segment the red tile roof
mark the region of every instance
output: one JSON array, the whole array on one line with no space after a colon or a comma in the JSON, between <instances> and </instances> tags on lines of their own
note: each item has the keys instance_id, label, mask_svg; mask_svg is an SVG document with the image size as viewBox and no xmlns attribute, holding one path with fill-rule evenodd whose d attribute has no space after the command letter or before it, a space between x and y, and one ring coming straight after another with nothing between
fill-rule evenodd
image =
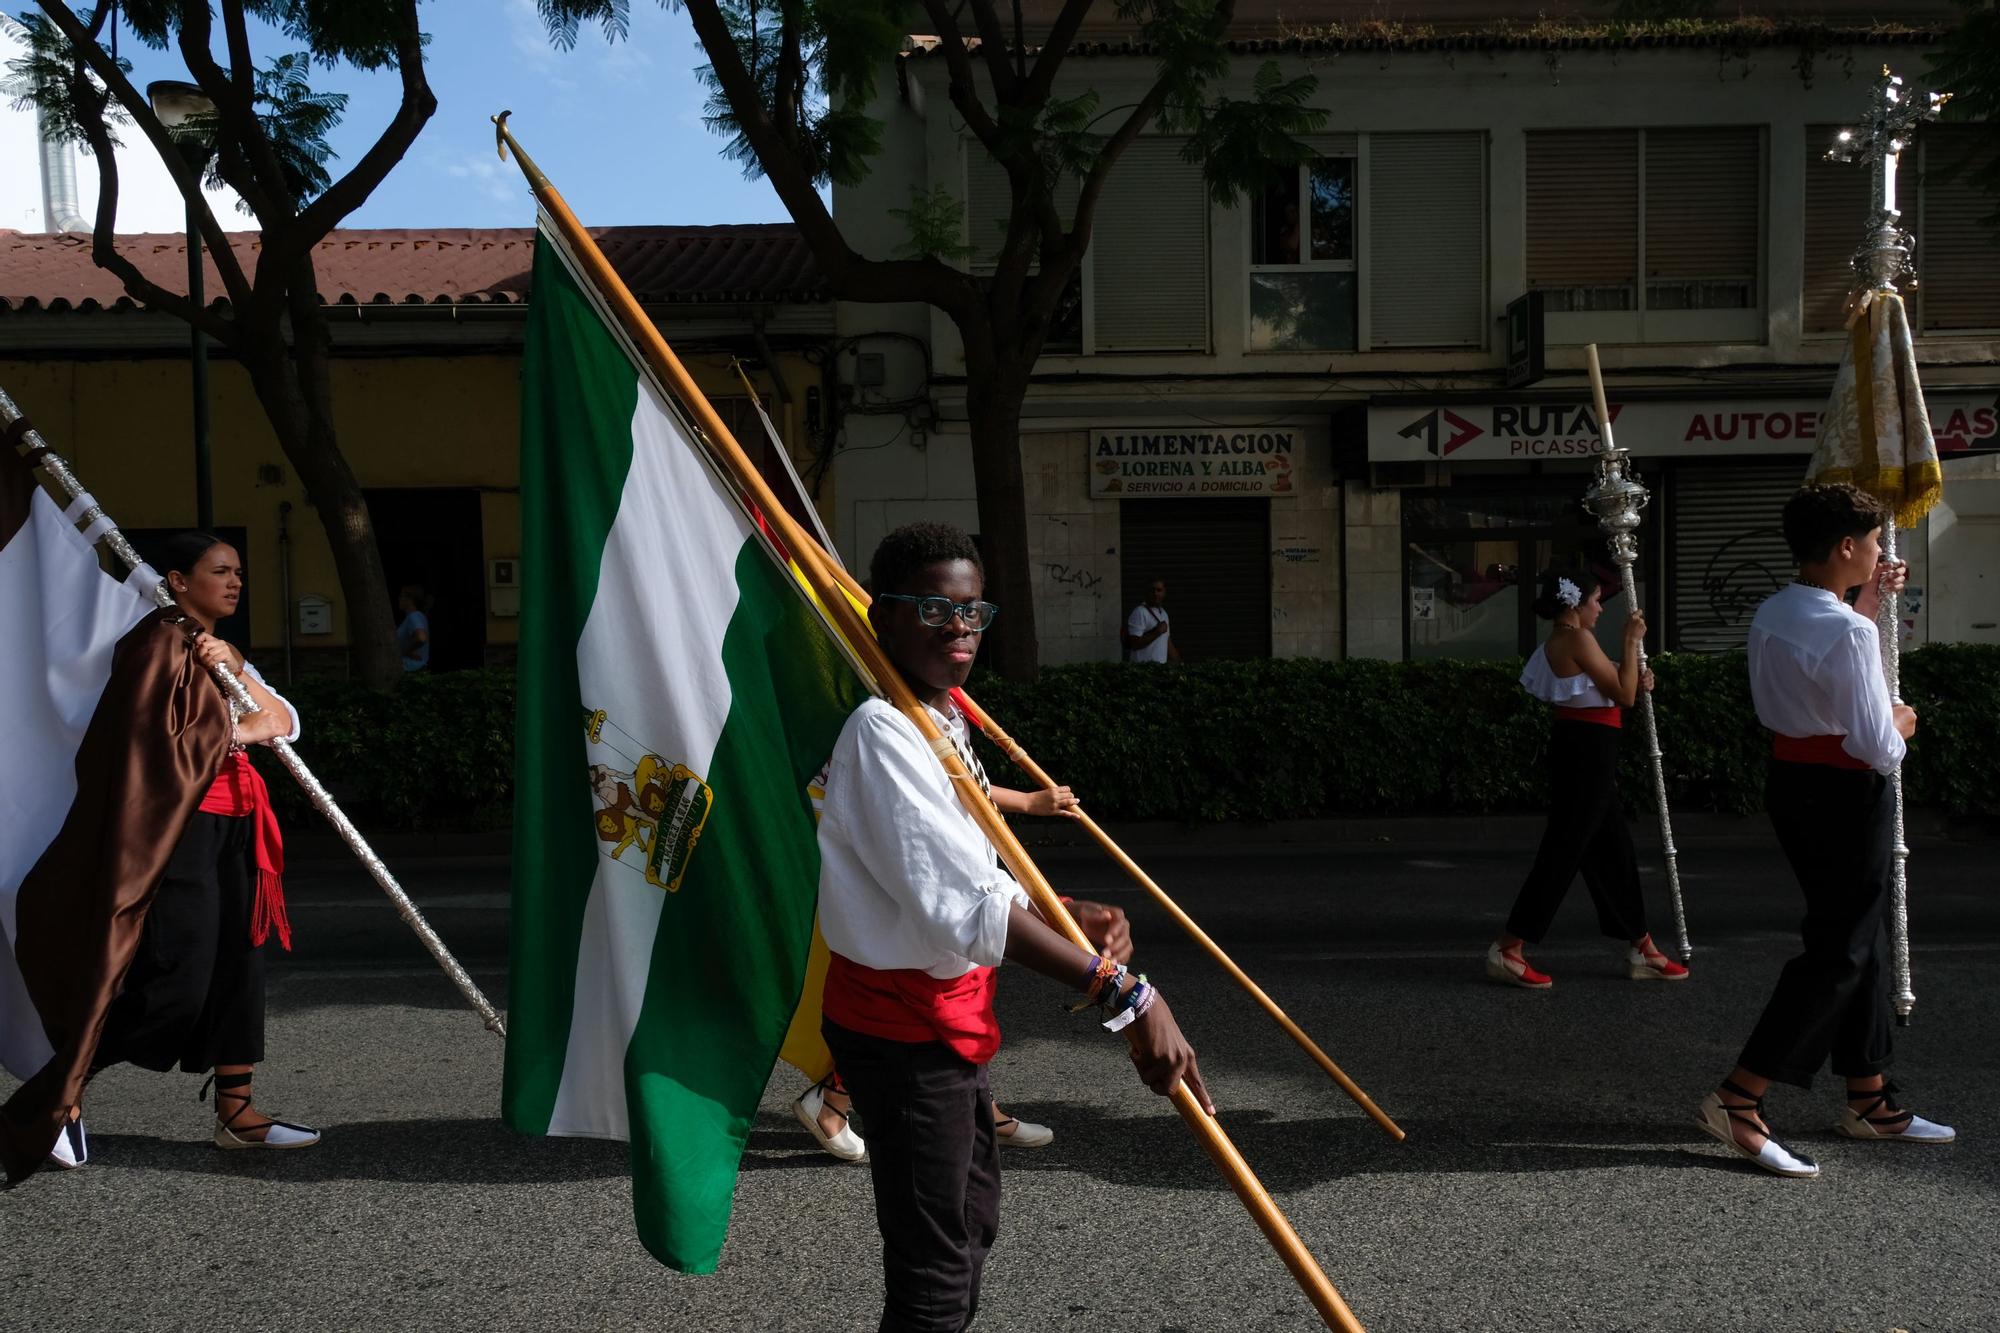
<instances>
[{"instance_id":1,"label":"red tile roof","mask_svg":"<svg viewBox=\"0 0 2000 1333\"><path fill-rule=\"evenodd\" d=\"M428 230L336 230L315 248L313 258L323 303L344 305L521 304L528 297L535 231L529 228ZM592 234L643 304L821 302L829 299L825 284L804 240L791 224L743 224L699 227L614 227L593 229ZM136 309L117 278L93 264L89 239L0 230L0 311ZM133 234L119 237L118 249L148 277L175 292L186 291L186 242L180 234ZM232 246L247 273L254 271L261 234L232 232ZM210 258L206 264L205 293L212 302L222 300L222 283Z\"/></svg>"}]
</instances>

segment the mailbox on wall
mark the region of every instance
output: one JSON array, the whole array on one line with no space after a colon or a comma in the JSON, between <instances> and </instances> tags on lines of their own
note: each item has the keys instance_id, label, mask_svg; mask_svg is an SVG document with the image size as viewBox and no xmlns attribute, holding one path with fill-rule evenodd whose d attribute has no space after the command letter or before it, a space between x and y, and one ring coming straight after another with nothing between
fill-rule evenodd
<instances>
[{"instance_id":1,"label":"mailbox on wall","mask_svg":"<svg viewBox=\"0 0 2000 1333\"><path fill-rule=\"evenodd\" d=\"M488 613L497 618L517 618L520 612L519 561L517 557L503 557L489 560L488 601Z\"/></svg>"},{"instance_id":2,"label":"mailbox on wall","mask_svg":"<svg viewBox=\"0 0 2000 1333\"><path fill-rule=\"evenodd\" d=\"M329 599L321 596L308 594L299 598L297 602L297 630L300 635L324 635L333 633L332 614L332 605Z\"/></svg>"}]
</instances>

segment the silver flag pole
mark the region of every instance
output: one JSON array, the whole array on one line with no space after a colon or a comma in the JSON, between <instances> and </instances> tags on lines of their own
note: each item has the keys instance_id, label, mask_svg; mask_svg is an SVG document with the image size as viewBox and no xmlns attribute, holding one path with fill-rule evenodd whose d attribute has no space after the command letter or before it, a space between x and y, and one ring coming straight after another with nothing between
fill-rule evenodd
<instances>
[{"instance_id":1,"label":"silver flag pole","mask_svg":"<svg viewBox=\"0 0 2000 1333\"><path fill-rule=\"evenodd\" d=\"M1629 611L1642 612L1637 592L1634 568L1638 553L1637 529L1651 493L1632 475L1629 452L1615 446L1596 344L1586 346L1587 363L1599 431L1605 447L1597 457L1596 479L1586 492L1582 503L1607 537L1614 563L1618 564ZM1663 761L1651 693L1642 687L1647 662L1642 640L1634 644L1642 679L1638 705L1650 758L1650 766L1680 961L1690 963L1693 951L1688 932L1663 769Z\"/></svg>"},{"instance_id":2,"label":"silver flag pole","mask_svg":"<svg viewBox=\"0 0 2000 1333\"><path fill-rule=\"evenodd\" d=\"M392 902L396 910L490 1030L505 1037L504 1020L458 962L381 859L287 741L275 738L268 745L305 791L314 807L326 817ZM29 422L10 395L0 387L0 432L31 449L34 462L45 470L75 506L83 506L75 520L87 529L99 529L103 540L129 571L136 573L149 567L78 480L64 459ZM236 674L219 664L212 669L238 713L261 711ZM151 588L152 601L163 609L176 605L161 580Z\"/></svg>"},{"instance_id":3,"label":"silver flag pole","mask_svg":"<svg viewBox=\"0 0 2000 1333\"><path fill-rule=\"evenodd\" d=\"M1842 130L1827 157L1840 162L1863 162L1874 169L1867 234L1851 261L1867 292L1895 292L1899 281L1913 276L1913 239L1901 226L1896 201L1896 179L1900 154L1908 147L1918 123L1936 119L1952 94L1932 92L1913 98L1885 65L1871 90L1869 123L1860 131ZM1890 925L1895 1010L1898 1024L1907 1027L1915 1004L1910 949L1907 867L1908 858L1902 764L1890 777L1893 806L1893 850ZM1900 595L1890 590L1880 598L1877 623L1884 674L1893 705L1900 705ZM1898 560L1897 524L1893 504L1881 538L1883 558L1892 564ZM1856 377L1870 374L1871 367L1856 363Z\"/></svg>"}]
</instances>

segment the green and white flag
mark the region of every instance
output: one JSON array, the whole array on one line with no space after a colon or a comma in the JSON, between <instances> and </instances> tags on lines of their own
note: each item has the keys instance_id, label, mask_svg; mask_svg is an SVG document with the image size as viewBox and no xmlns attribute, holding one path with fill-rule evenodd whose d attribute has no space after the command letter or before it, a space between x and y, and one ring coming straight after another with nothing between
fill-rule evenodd
<instances>
[{"instance_id":1,"label":"green and white flag","mask_svg":"<svg viewBox=\"0 0 2000 1333\"><path fill-rule=\"evenodd\" d=\"M524 367L521 462L524 592L519 658L510 999L502 1114L520 1132L629 1140L637 1231L650 1253L683 1272L713 1272L720 1256L744 1141L805 982L820 864L807 788L866 690L792 576L700 453L684 415L662 397L546 221L536 255Z\"/></svg>"}]
</instances>

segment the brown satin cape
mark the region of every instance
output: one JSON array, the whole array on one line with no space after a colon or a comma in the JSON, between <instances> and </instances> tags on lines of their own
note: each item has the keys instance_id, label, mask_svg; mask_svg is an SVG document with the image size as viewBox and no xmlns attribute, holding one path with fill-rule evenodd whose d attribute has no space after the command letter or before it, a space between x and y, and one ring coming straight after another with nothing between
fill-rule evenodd
<instances>
[{"instance_id":1,"label":"brown satin cape","mask_svg":"<svg viewBox=\"0 0 2000 1333\"><path fill-rule=\"evenodd\" d=\"M56 1054L0 1108L0 1160L10 1181L17 1183L44 1164L71 1106L79 1102L106 1016L136 951L148 910L173 849L227 756L231 722L227 702L193 652L191 631L199 627L170 610L152 612L118 642L109 679L90 721L76 756L77 794L59 833L23 882L18 899L17 962Z\"/></svg>"}]
</instances>

